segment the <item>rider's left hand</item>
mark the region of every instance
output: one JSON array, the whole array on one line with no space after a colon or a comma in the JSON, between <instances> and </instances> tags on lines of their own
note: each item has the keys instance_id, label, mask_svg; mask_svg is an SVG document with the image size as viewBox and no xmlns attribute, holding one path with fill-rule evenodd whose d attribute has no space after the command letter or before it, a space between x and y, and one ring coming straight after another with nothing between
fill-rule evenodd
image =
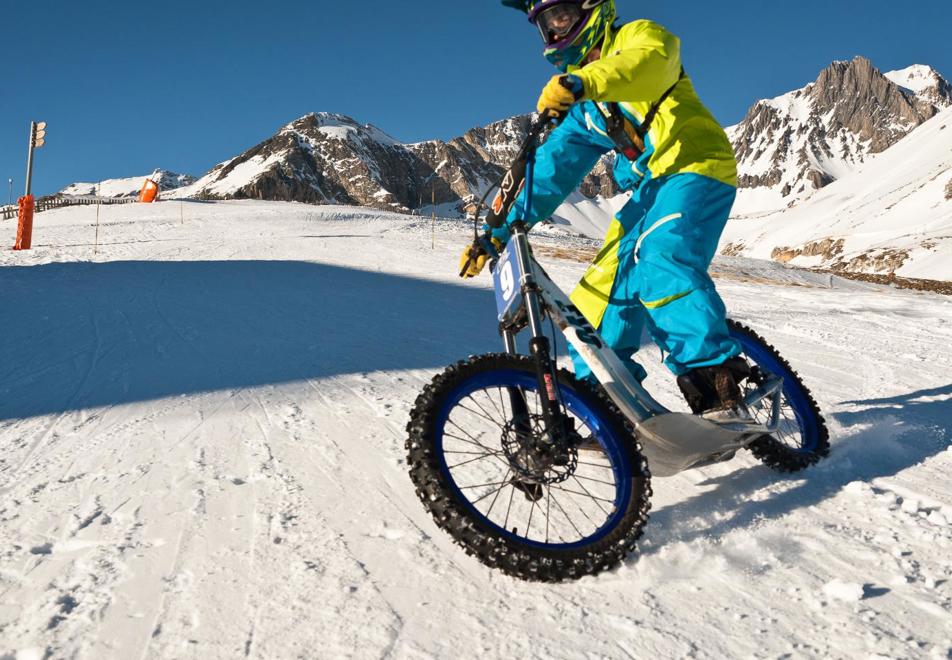
<instances>
[{"instance_id":1,"label":"rider's left hand","mask_svg":"<svg viewBox=\"0 0 952 660\"><path fill-rule=\"evenodd\" d=\"M581 100L584 95L584 86L582 80L577 76L568 74L553 76L544 88L537 104L537 108L540 113L552 113L563 114L569 110L573 104Z\"/></svg>"}]
</instances>

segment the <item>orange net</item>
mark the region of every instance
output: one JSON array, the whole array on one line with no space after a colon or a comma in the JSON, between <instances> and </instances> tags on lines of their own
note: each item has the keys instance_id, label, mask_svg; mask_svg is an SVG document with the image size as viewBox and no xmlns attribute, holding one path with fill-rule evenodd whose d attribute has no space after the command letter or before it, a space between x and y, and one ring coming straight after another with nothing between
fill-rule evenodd
<instances>
[{"instance_id":1,"label":"orange net","mask_svg":"<svg viewBox=\"0 0 952 660\"><path fill-rule=\"evenodd\" d=\"M143 203L151 203L156 200L159 190L159 185L150 179L147 179L140 190L139 197L139 201Z\"/></svg>"},{"instance_id":2,"label":"orange net","mask_svg":"<svg viewBox=\"0 0 952 660\"><path fill-rule=\"evenodd\" d=\"M34 196L30 195L18 199L19 210L18 215L18 230L14 250L26 250L31 249L33 220L35 205Z\"/></svg>"}]
</instances>

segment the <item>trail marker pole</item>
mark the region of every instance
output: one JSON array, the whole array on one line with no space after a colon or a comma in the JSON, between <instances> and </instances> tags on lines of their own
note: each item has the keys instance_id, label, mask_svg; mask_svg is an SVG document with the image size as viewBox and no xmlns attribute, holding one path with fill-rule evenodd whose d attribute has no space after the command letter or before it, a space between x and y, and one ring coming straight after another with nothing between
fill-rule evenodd
<instances>
[{"instance_id":1,"label":"trail marker pole","mask_svg":"<svg viewBox=\"0 0 952 660\"><path fill-rule=\"evenodd\" d=\"M436 217L435 212L435 183L431 189L431 205L432 217L431 226L432 236L431 249L435 250L435 221Z\"/></svg>"},{"instance_id":2,"label":"trail marker pole","mask_svg":"<svg viewBox=\"0 0 952 660\"><path fill-rule=\"evenodd\" d=\"M101 191L101 181L97 186L96 224L94 250L94 255L98 255L99 228L100 224Z\"/></svg>"}]
</instances>

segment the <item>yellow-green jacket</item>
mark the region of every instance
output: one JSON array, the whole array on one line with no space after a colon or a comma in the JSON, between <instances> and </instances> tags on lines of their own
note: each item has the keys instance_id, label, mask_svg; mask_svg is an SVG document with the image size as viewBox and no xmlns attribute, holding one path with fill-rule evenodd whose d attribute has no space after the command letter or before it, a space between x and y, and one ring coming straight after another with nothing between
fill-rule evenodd
<instances>
[{"instance_id":1,"label":"yellow-green jacket","mask_svg":"<svg viewBox=\"0 0 952 660\"><path fill-rule=\"evenodd\" d=\"M509 224L519 218L530 226L551 216L556 209L581 182L602 156L615 147L608 135L604 113L608 112L607 102L617 102L630 121L640 124L651 107L674 85L672 92L660 105L645 139L645 153L634 163L618 153L613 175L623 190L633 190L645 181L683 173L693 173L736 187L737 169L732 147L724 131L698 98L689 77L681 77L680 41L659 24L640 19L606 35L600 60L570 71L584 80L585 94L583 101L575 104L560 125L553 130L537 151L531 208L525 210L525 190L518 195L505 225L493 230L494 237L504 242L509 238Z\"/></svg>"},{"instance_id":2,"label":"yellow-green jacket","mask_svg":"<svg viewBox=\"0 0 952 660\"><path fill-rule=\"evenodd\" d=\"M699 99L688 76L678 80L682 70L679 39L658 24L648 20L639 20L607 33L599 61L569 71L583 80L586 100L598 102L616 102L631 119L640 123L653 104L677 82L672 93L661 105L652 123L646 141L646 154L635 163L618 163L623 167L632 168L636 178L629 181L622 180L628 174L616 166L616 175L623 187L633 187L639 178L656 178L677 173L692 172L710 177L733 186L737 186L737 170L733 149L723 129ZM598 130L598 117L587 122L590 130Z\"/></svg>"}]
</instances>

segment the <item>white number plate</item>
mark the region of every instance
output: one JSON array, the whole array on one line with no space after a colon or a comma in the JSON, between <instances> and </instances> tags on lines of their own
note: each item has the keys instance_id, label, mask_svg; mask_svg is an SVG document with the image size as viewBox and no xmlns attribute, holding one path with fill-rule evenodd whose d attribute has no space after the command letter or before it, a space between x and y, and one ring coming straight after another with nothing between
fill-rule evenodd
<instances>
[{"instance_id":1,"label":"white number plate","mask_svg":"<svg viewBox=\"0 0 952 660\"><path fill-rule=\"evenodd\" d=\"M496 296L497 309L500 321L514 317L522 306L522 297L521 284L522 276L515 253L509 246L502 253L493 274Z\"/></svg>"}]
</instances>

